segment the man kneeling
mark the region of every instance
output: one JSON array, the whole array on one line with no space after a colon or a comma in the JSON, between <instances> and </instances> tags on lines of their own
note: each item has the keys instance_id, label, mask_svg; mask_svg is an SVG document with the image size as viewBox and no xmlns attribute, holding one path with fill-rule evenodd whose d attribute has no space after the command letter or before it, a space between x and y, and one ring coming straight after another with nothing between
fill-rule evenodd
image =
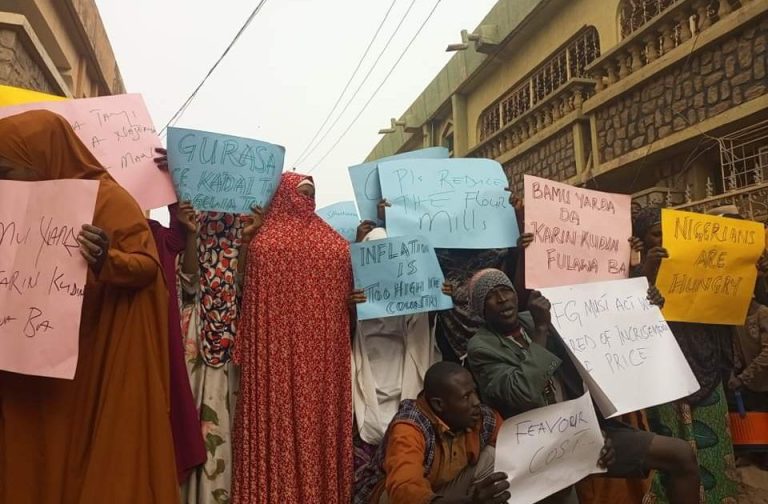
<instances>
[{"instance_id":1,"label":"man kneeling","mask_svg":"<svg viewBox=\"0 0 768 504\"><path fill-rule=\"evenodd\" d=\"M480 403L474 380L469 372L457 364L449 362L439 362L432 366L425 375L423 391L416 400L402 400L398 412L389 426L384 438L358 485L354 499L355 504L502 504L509 499L507 475L503 473L493 473L495 455L494 448L501 421L499 414Z\"/></svg>"},{"instance_id":2,"label":"man kneeling","mask_svg":"<svg viewBox=\"0 0 768 504\"><path fill-rule=\"evenodd\" d=\"M556 334L550 323L550 303L537 291L532 292L528 304L530 312L518 313L517 293L508 277L499 270L489 269L478 272L472 279L469 286L471 307L479 317L484 318L485 324L468 343L468 356L470 367L478 383L483 400L496 409L506 418L533 409L582 396L583 384L561 340ZM651 469L668 473L668 493L671 504L697 504L699 500L699 479L698 466L692 448L684 441L638 430L614 420L605 420L598 414L603 430L615 453L613 460L607 464L608 477L644 478ZM573 502L574 496L567 490L546 500L547 503ZM661 300L657 290L648 297L658 305Z\"/></svg>"}]
</instances>

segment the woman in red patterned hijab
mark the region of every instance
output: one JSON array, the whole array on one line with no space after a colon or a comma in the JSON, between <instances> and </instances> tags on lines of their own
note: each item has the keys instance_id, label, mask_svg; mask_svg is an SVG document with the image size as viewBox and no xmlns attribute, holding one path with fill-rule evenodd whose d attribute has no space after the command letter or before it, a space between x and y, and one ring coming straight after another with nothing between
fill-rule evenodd
<instances>
[{"instance_id":1,"label":"woman in red patterned hijab","mask_svg":"<svg viewBox=\"0 0 768 504\"><path fill-rule=\"evenodd\" d=\"M348 243L315 214L314 187L311 178L294 173L285 173L261 227L249 247L244 293L235 358L242 367L241 388L235 426L235 461L232 502L241 504L304 503L345 504L350 502L352 482L352 417L350 375L350 325L347 301L352 283Z\"/></svg>"}]
</instances>

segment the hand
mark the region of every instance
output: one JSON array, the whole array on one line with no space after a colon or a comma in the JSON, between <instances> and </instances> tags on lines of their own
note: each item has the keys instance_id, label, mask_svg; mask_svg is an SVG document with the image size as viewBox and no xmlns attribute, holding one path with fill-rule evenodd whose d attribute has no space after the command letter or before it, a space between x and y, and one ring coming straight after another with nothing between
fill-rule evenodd
<instances>
[{"instance_id":1,"label":"hand","mask_svg":"<svg viewBox=\"0 0 768 504\"><path fill-rule=\"evenodd\" d=\"M527 249L530 244L534 241L534 233L524 233L519 236L517 243L517 247L520 248Z\"/></svg>"},{"instance_id":2,"label":"hand","mask_svg":"<svg viewBox=\"0 0 768 504\"><path fill-rule=\"evenodd\" d=\"M634 267L639 265L641 263L642 253L644 246L643 241L639 238L634 236L629 238L631 249L630 266Z\"/></svg>"},{"instance_id":3,"label":"hand","mask_svg":"<svg viewBox=\"0 0 768 504\"><path fill-rule=\"evenodd\" d=\"M670 256L664 247L652 247L647 253L643 265L644 274L649 277L654 278L658 272L662 259L668 258Z\"/></svg>"},{"instance_id":4,"label":"hand","mask_svg":"<svg viewBox=\"0 0 768 504\"><path fill-rule=\"evenodd\" d=\"M602 469L606 469L615 462L616 457L615 450L612 445L612 442L610 438L605 437L605 433L603 433L605 438L604 447L602 448L598 462L598 466Z\"/></svg>"},{"instance_id":5,"label":"hand","mask_svg":"<svg viewBox=\"0 0 768 504\"><path fill-rule=\"evenodd\" d=\"M441 289L443 294L452 298L453 300L454 292L454 288L452 284L446 281L447 282L444 282Z\"/></svg>"},{"instance_id":6,"label":"hand","mask_svg":"<svg viewBox=\"0 0 768 504\"><path fill-rule=\"evenodd\" d=\"M350 294L348 298L348 304L353 306L358 304L362 304L368 302L367 297L363 289L354 289Z\"/></svg>"},{"instance_id":7,"label":"hand","mask_svg":"<svg viewBox=\"0 0 768 504\"><path fill-rule=\"evenodd\" d=\"M362 242L365 237L376 227L376 223L372 221L368 220L363 220L357 228L356 239L355 241L358 243Z\"/></svg>"},{"instance_id":8,"label":"hand","mask_svg":"<svg viewBox=\"0 0 768 504\"><path fill-rule=\"evenodd\" d=\"M380 221L385 224L386 222L386 208L391 207L391 205L386 199L382 199L377 206L377 216Z\"/></svg>"},{"instance_id":9,"label":"hand","mask_svg":"<svg viewBox=\"0 0 768 504\"><path fill-rule=\"evenodd\" d=\"M509 203L515 210L519 211L524 208L524 202L522 198L513 193L511 187L505 187L504 190L510 193L509 199Z\"/></svg>"},{"instance_id":10,"label":"hand","mask_svg":"<svg viewBox=\"0 0 768 504\"><path fill-rule=\"evenodd\" d=\"M768 251L764 251L757 263L758 275L762 277L768 276Z\"/></svg>"},{"instance_id":11,"label":"hand","mask_svg":"<svg viewBox=\"0 0 768 504\"><path fill-rule=\"evenodd\" d=\"M196 215L191 203L187 202L180 202L176 209L176 217L189 233L197 233Z\"/></svg>"},{"instance_id":12,"label":"hand","mask_svg":"<svg viewBox=\"0 0 768 504\"><path fill-rule=\"evenodd\" d=\"M650 285L647 294L647 299L651 304L660 308L664 308L663 307L665 303L665 299L659 290L655 285Z\"/></svg>"},{"instance_id":13,"label":"hand","mask_svg":"<svg viewBox=\"0 0 768 504\"><path fill-rule=\"evenodd\" d=\"M740 389L744 387L744 385L741 379L737 377L735 373L731 371L731 375L728 384L729 389L734 391Z\"/></svg>"},{"instance_id":14,"label":"hand","mask_svg":"<svg viewBox=\"0 0 768 504\"><path fill-rule=\"evenodd\" d=\"M244 244L248 244L263 225L264 221L264 210L259 206L257 205L252 208L253 212L252 214L244 219L246 223L243 229L242 240Z\"/></svg>"},{"instance_id":15,"label":"hand","mask_svg":"<svg viewBox=\"0 0 768 504\"><path fill-rule=\"evenodd\" d=\"M538 291L532 291L529 297L528 308L534 321L535 327L549 327L551 320L551 302Z\"/></svg>"},{"instance_id":16,"label":"hand","mask_svg":"<svg viewBox=\"0 0 768 504\"><path fill-rule=\"evenodd\" d=\"M471 504L502 504L507 502L511 496L509 491L510 485L507 474L500 472L496 472L477 483L474 488L471 495Z\"/></svg>"},{"instance_id":17,"label":"hand","mask_svg":"<svg viewBox=\"0 0 768 504\"><path fill-rule=\"evenodd\" d=\"M153 160L159 169L163 171L168 171L168 165L167 150L163 148L155 148L155 152L160 155Z\"/></svg>"},{"instance_id":18,"label":"hand","mask_svg":"<svg viewBox=\"0 0 768 504\"><path fill-rule=\"evenodd\" d=\"M83 257L88 263L92 270L98 274L101 270L106 259L109 248L109 238L103 230L97 227L85 223L82 227L77 239L80 245L80 252Z\"/></svg>"}]
</instances>

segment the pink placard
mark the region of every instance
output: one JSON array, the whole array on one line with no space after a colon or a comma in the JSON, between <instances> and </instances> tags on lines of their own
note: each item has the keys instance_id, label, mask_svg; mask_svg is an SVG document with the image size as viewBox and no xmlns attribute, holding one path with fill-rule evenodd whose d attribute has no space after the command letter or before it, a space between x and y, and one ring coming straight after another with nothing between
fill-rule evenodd
<instances>
[{"instance_id":1,"label":"pink placard","mask_svg":"<svg viewBox=\"0 0 768 504\"><path fill-rule=\"evenodd\" d=\"M30 375L67 379L74 379L78 356L79 331L84 288L87 277L87 264L80 254L77 236L82 225L92 223L99 184L92 180L56 180L39 182L0 181L0 370Z\"/></svg>"},{"instance_id":2,"label":"pink placard","mask_svg":"<svg viewBox=\"0 0 768 504\"><path fill-rule=\"evenodd\" d=\"M631 236L631 196L588 190L536 177L524 175L525 205L525 232L533 233L535 241L526 249L525 262L526 287L534 289L627 278L631 246L629 240Z\"/></svg>"},{"instance_id":3,"label":"pink placard","mask_svg":"<svg viewBox=\"0 0 768 504\"><path fill-rule=\"evenodd\" d=\"M30 110L47 109L65 117L83 142L116 180L122 186L134 197L142 208L146 210L162 207L176 201L176 196L170 177L157 169L153 161L156 156L154 149L161 145L151 118L141 95L136 94L121 95L51 102L33 103L0 108L0 119Z\"/></svg>"}]
</instances>

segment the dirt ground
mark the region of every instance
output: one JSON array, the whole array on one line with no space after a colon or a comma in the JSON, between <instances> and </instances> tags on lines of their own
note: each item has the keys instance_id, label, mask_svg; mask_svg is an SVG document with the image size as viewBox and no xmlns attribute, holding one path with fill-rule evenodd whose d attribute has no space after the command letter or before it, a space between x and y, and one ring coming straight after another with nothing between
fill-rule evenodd
<instances>
[{"instance_id":1,"label":"dirt ground","mask_svg":"<svg viewBox=\"0 0 768 504\"><path fill-rule=\"evenodd\" d=\"M738 469L742 480L742 485L741 494L738 500L738 504L768 504L768 472L759 469L753 466L749 466Z\"/></svg>"}]
</instances>

